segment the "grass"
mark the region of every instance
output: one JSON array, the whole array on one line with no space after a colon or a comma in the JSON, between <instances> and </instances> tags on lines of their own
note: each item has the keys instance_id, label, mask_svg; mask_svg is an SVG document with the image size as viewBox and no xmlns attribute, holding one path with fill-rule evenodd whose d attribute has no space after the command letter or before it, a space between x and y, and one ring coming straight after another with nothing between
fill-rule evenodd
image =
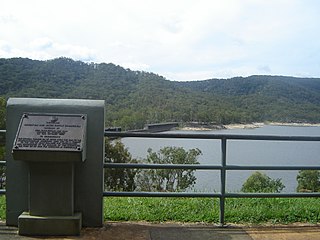
<instances>
[{"instance_id":1,"label":"grass","mask_svg":"<svg viewBox=\"0 0 320 240\"><path fill-rule=\"evenodd\" d=\"M189 222L198 222L219 223L219 200L207 198L129 198L131 197L121 198L110 197L104 199L104 216L105 220L118 221L142 221L161 222L166 221ZM286 224L295 222L314 223L320 222L320 203L319 199L315 198L304 199L300 198L269 198L267 199L227 199L225 207L225 221L228 223L277 223Z\"/></svg>"},{"instance_id":2,"label":"grass","mask_svg":"<svg viewBox=\"0 0 320 240\"><path fill-rule=\"evenodd\" d=\"M172 221L187 222L218 221L218 210L217 201L212 199L202 199L202 200L194 198L132 198L128 197L124 198L110 198L112 197L104 199L104 216L105 220L122 221L148 221L155 222Z\"/></svg>"},{"instance_id":3,"label":"grass","mask_svg":"<svg viewBox=\"0 0 320 240\"><path fill-rule=\"evenodd\" d=\"M210 198L149 198L127 197L118 198L116 197L108 197L104 199L104 219L108 221L139 221L162 222L168 221L185 222L196 222L219 223L219 200ZM227 223L258 224L270 223L277 224L285 224L297 222L308 223L320 223L320 199L316 198L273 198L261 199L252 199L227 199L225 207L225 220ZM5 220L5 197L0 195L0 219Z\"/></svg>"},{"instance_id":4,"label":"grass","mask_svg":"<svg viewBox=\"0 0 320 240\"><path fill-rule=\"evenodd\" d=\"M6 203L5 198L4 196L0 196L0 220L1 220L5 219L6 213Z\"/></svg>"}]
</instances>

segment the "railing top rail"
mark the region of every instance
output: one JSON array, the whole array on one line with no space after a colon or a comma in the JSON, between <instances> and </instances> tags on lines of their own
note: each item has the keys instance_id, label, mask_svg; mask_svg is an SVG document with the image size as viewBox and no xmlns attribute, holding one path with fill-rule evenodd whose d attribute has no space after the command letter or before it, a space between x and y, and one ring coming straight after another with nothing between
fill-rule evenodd
<instances>
[{"instance_id":1,"label":"railing top rail","mask_svg":"<svg viewBox=\"0 0 320 240\"><path fill-rule=\"evenodd\" d=\"M222 193L218 192L213 193L207 192L127 192L107 191L103 193L104 196L123 197L222 197L222 194ZM320 192L314 192L312 193L227 193L223 194L225 198L301 198L320 197Z\"/></svg>"},{"instance_id":2,"label":"railing top rail","mask_svg":"<svg viewBox=\"0 0 320 240\"><path fill-rule=\"evenodd\" d=\"M126 137L149 138L172 138L195 139L218 139L241 140L257 140L278 141L320 141L320 136L290 136L268 135L250 135L232 134L198 133L155 133L133 132L119 132L105 131L104 134L105 137ZM7 130L0 130L0 134L5 134Z\"/></svg>"},{"instance_id":3,"label":"railing top rail","mask_svg":"<svg viewBox=\"0 0 320 240\"><path fill-rule=\"evenodd\" d=\"M224 167L220 165L195 164L155 164L135 163L104 163L104 168L125 168L148 169L183 169L206 170L219 170L223 169L228 170L320 170L320 166L301 166L295 165L297 166L288 165L282 166L284 165L274 166L268 165L254 166L246 165L227 165Z\"/></svg>"},{"instance_id":4,"label":"railing top rail","mask_svg":"<svg viewBox=\"0 0 320 240\"><path fill-rule=\"evenodd\" d=\"M109 137L126 137L149 138L172 138L195 139L218 139L241 140L257 140L280 141L320 141L320 136L289 136L267 135L251 135L229 134L220 134L198 133L154 133L132 132L113 132L105 131L104 136Z\"/></svg>"}]
</instances>

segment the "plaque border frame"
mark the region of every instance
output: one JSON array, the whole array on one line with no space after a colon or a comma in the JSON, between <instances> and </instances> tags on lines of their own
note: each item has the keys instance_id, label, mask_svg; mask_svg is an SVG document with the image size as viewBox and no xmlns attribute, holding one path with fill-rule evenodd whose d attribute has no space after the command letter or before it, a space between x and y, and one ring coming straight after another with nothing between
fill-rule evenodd
<instances>
[{"instance_id":1,"label":"plaque border frame","mask_svg":"<svg viewBox=\"0 0 320 240\"><path fill-rule=\"evenodd\" d=\"M28 161L38 161L49 162L47 161L56 162L65 162L86 161L86 152L87 130L87 114L79 114L57 113L52 113L30 112L23 112L18 127L14 140L12 150L12 155L15 160ZM77 117L84 118L83 126L82 140L80 145L80 149L60 148L62 149L44 148L25 148L19 149L21 148L15 148L23 122L25 115L32 116L52 116L73 117Z\"/></svg>"}]
</instances>

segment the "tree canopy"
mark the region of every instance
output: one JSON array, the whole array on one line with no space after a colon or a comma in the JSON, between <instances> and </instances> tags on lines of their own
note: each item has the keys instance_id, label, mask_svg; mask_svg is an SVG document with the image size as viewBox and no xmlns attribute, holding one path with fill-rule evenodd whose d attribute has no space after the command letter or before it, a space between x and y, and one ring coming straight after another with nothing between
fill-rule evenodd
<instances>
[{"instance_id":1,"label":"tree canopy","mask_svg":"<svg viewBox=\"0 0 320 240\"><path fill-rule=\"evenodd\" d=\"M190 169L148 169L140 172L137 178L137 186L139 190L144 191L167 191L171 192L180 191L184 191L189 188L192 188L196 182L196 178L194 175L194 170ZM199 164L197 158L201 153L200 149L194 149L186 150L181 147L163 147L157 152L155 152L151 149L148 150L148 155L145 163L161 164Z\"/></svg>"},{"instance_id":2,"label":"tree canopy","mask_svg":"<svg viewBox=\"0 0 320 240\"><path fill-rule=\"evenodd\" d=\"M136 187L135 181L135 177L137 173L137 169L107 168L104 173L105 179L105 188L110 191L134 191ZM134 163L138 161L134 160L126 147L122 144L120 140L112 141L106 138L105 143L105 163Z\"/></svg>"},{"instance_id":3,"label":"tree canopy","mask_svg":"<svg viewBox=\"0 0 320 240\"><path fill-rule=\"evenodd\" d=\"M297 192L319 192L320 190L320 171L316 170L300 170L297 176L297 180L298 184L297 188Z\"/></svg>"},{"instance_id":4,"label":"tree canopy","mask_svg":"<svg viewBox=\"0 0 320 240\"><path fill-rule=\"evenodd\" d=\"M5 123L6 121L5 122L6 116L6 102L5 98L1 97L0 98L0 129L5 129Z\"/></svg>"},{"instance_id":5,"label":"tree canopy","mask_svg":"<svg viewBox=\"0 0 320 240\"><path fill-rule=\"evenodd\" d=\"M124 129L142 128L145 123L156 123L166 121L189 122L203 122L217 124L241 123L271 121L288 122L319 122L320 116L320 78L299 78L276 76L252 76L244 78L240 77L228 79L213 79L202 81L182 82L170 81L161 76L153 73L138 71L132 71L110 63L86 63L66 58L61 58L45 61L39 61L22 58L13 58L11 59L0 59L0 97L32 97L67 98L104 99L106 103L106 125L122 127Z\"/></svg>"},{"instance_id":6,"label":"tree canopy","mask_svg":"<svg viewBox=\"0 0 320 240\"><path fill-rule=\"evenodd\" d=\"M144 170L116 168L107 168L105 171L105 188L109 191L133 191L137 190L142 191L184 191L189 188L193 187L196 181L196 177L194 175L194 170L190 169L152 169ZM148 155L146 159L142 159L138 161L132 157L128 150L120 140L112 140L106 139L105 152L105 162L108 163L138 163L136 162L155 164L199 164L197 158L202 152L198 149L194 149L186 150L181 147L163 147L157 152L153 152L151 148L148 151Z\"/></svg>"},{"instance_id":7,"label":"tree canopy","mask_svg":"<svg viewBox=\"0 0 320 240\"><path fill-rule=\"evenodd\" d=\"M285 187L282 182L281 178L273 179L268 176L264 173L258 171L256 172L255 172L250 176L249 177L242 186L241 191L244 192L265 192L278 193L282 191Z\"/></svg>"}]
</instances>

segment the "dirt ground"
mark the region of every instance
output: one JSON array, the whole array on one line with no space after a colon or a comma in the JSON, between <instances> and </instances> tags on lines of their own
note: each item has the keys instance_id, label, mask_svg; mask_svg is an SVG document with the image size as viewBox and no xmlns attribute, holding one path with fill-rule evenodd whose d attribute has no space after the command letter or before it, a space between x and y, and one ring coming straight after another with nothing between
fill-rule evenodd
<instances>
[{"instance_id":1,"label":"dirt ground","mask_svg":"<svg viewBox=\"0 0 320 240\"><path fill-rule=\"evenodd\" d=\"M301 239L306 240L313 240L320 239L320 224L316 224L312 225L308 224L301 224L258 226L229 225L224 228L220 228L216 225L210 224L194 223L190 224L176 223L160 223L130 222L106 222L102 228L83 228L80 236L58 237L26 237L17 235L17 228L7 227L4 223L0 223L0 239L3 240L15 239L20 240L54 239L61 240L73 240L77 239L86 240L96 240L100 239L113 240L186 240L190 239L195 240L208 240L215 239L230 240L234 239L241 240L260 240L264 239L295 240Z\"/></svg>"}]
</instances>

